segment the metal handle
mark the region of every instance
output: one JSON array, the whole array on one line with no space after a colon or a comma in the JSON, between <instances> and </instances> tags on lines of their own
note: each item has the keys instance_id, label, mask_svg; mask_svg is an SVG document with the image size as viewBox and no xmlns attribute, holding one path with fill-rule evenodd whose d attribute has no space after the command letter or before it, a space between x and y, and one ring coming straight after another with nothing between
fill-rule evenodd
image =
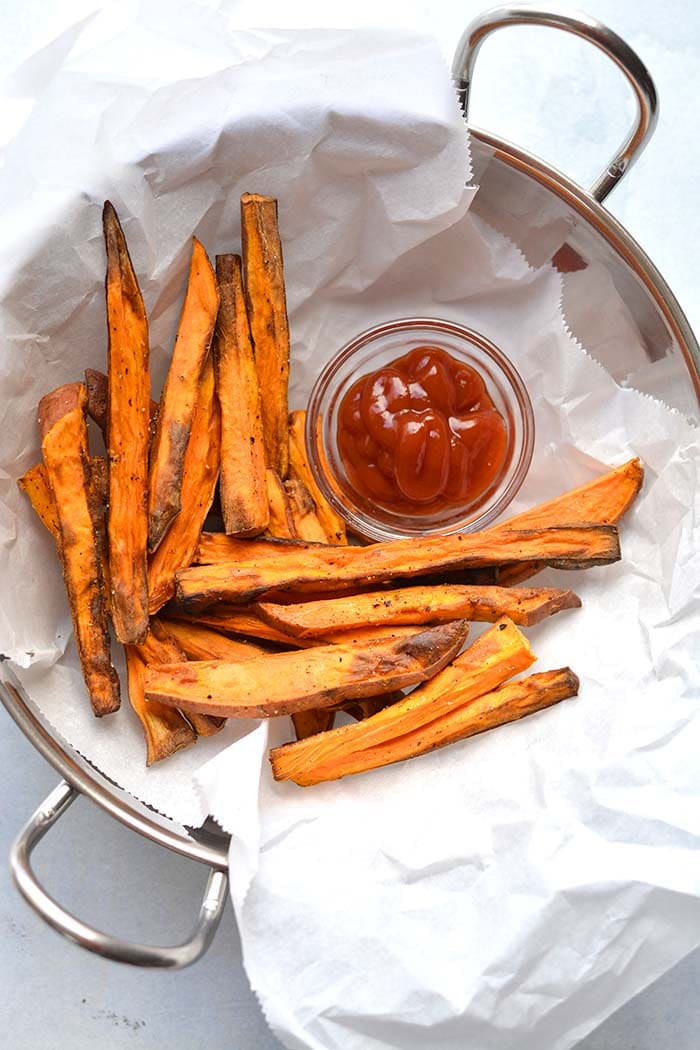
<instances>
[{"instance_id":1,"label":"metal handle","mask_svg":"<svg viewBox=\"0 0 700 1050\"><path fill-rule=\"evenodd\" d=\"M104 957L117 961L143 967L183 968L198 960L207 950L217 929L225 904L228 877L222 870L211 869L198 917L189 938L181 944L171 947L155 947L123 941L97 930L83 922L60 906L42 887L31 867L31 856L35 847L46 833L68 808L80 793L63 780L38 808L18 836L11 850L10 861L13 876L19 891L36 912L51 926L66 937L82 947Z\"/></svg>"},{"instance_id":2,"label":"metal handle","mask_svg":"<svg viewBox=\"0 0 700 1050\"><path fill-rule=\"evenodd\" d=\"M614 32L603 24L583 13L565 13L553 6L516 5L491 9L475 19L466 29L457 48L452 69L465 119L468 114L469 95L478 51L486 38L496 29L516 25L537 25L561 29L592 43L607 55L625 75L633 90L637 103L637 117L633 129L604 171L590 189L590 195L600 203L604 200L642 153L653 133L658 119L658 99L654 83L648 71L636 53Z\"/></svg>"}]
</instances>

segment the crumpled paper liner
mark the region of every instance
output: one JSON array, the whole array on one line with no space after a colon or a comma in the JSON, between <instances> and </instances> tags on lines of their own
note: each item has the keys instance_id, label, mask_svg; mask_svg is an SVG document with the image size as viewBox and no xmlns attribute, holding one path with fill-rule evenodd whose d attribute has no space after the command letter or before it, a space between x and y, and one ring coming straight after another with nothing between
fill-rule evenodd
<instances>
[{"instance_id":1,"label":"crumpled paper liner","mask_svg":"<svg viewBox=\"0 0 700 1050\"><path fill-rule=\"evenodd\" d=\"M473 210L429 245L418 246L360 298L336 303L320 333L329 344L364 321L390 317L409 291L422 311L471 324L503 348L518 366L534 401L537 435L533 466L510 514L593 477L606 465L640 454L647 468L643 492L621 527L623 562L579 573L545 572L542 584L571 586L582 596L583 609L561 614L527 631L539 660L533 670L570 665L581 677L580 696L537 715L407 763L307 789L272 781L267 748L294 736L282 720L264 724L202 769L196 778L216 817L231 833L231 887L248 975L272 1028L286 1046L311 1050L472 1046L485 1050L564 1050L700 942L700 806L697 637L700 624L700 456L696 428L655 400L617 384L575 341L561 315L562 278L550 267L532 271L517 248L476 218Z\"/></svg>"},{"instance_id":2,"label":"crumpled paper liner","mask_svg":"<svg viewBox=\"0 0 700 1050\"><path fill-rule=\"evenodd\" d=\"M70 636L70 621L56 552L15 482L41 456L35 411L40 397L54 386L81 378L85 367L105 368L104 252L100 217L102 201L109 196L120 213L149 313L154 393L158 393L170 355L186 281L191 235L196 233L211 254L239 249L239 195L249 189L279 197L292 337L293 398L304 404L311 377L336 347L318 338L319 327L338 298L355 297L378 281L405 253L449 226L466 211L471 198L469 145L456 97L439 49L429 38L403 31L227 31L224 17L189 6L163 5L169 32L155 36L151 11L143 11L124 27L105 31L104 24L76 26L17 75L32 105L16 112L17 131L4 148L0 273L6 311L0 361L2 448L0 452L0 652L9 657L9 668L59 736L130 793L182 824L199 825L208 814L192 784L192 772L247 729L237 723L147 771L140 728L125 698L120 713L98 722L91 715Z\"/></svg>"}]
</instances>

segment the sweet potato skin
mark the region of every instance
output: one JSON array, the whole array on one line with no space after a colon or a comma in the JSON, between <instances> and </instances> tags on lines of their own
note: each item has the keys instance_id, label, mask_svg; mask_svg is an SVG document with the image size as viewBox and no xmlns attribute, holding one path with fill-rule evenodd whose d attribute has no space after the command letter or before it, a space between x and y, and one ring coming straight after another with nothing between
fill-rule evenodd
<instances>
[{"instance_id":1,"label":"sweet potato skin","mask_svg":"<svg viewBox=\"0 0 700 1050\"><path fill-rule=\"evenodd\" d=\"M106 441L108 418L108 391L109 387L108 378L106 374L98 370L88 368L84 371L87 396L87 414L98 426Z\"/></svg>"},{"instance_id":2,"label":"sweet potato skin","mask_svg":"<svg viewBox=\"0 0 700 1050\"><path fill-rule=\"evenodd\" d=\"M261 401L264 442L267 466L276 472L282 481L287 477L289 452L287 424L290 338L287 316L282 251L278 225L278 208L276 199L252 193L244 193L241 198L241 236L247 310L253 342Z\"/></svg>"},{"instance_id":3,"label":"sweet potato skin","mask_svg":"<svg viewBox=\"0 0 700 1050\"><path fill-rule=\"evenodd\" d=\"M220 487L222 513L226 533L247 536L261 533L268 525L269 515L265 474L265 455L259 386L244 294L241 260L237 255L218 255L216 259L216 274L220 297L220 305L213 345L218 399L221 406L222 430L222 465Z\"/></svg>"},{"instance_id":4,"label":"sweet potato skin","mask_svg":"<svg viewBox=\"0 0 700 1050\"><path fill-rule=\"evenodd\" d=\"M142 297L117 214L108 201L102 214L107 258L106 295L109 341L108 352L107 444L109 463L109 518L108 522L110 593L111 615L118 641L136 644L144 639L148 628L146 560L147 528L146 502L148 469L150 388L148 323Z\"/></svg>"},{"instance_id":5,"label":"sweet potato skin","mask_svg":"<svg viewBox=\"0 0 700 1050\"><path fill-rule=\"evenodd\" d=\"M200 378L212 341L219 304L219 297L214 272L202 244L194 237L188 282L172 358L161 399L157 425L151 456L148 490L148 547L152 553L161 541L168 527L180 510L184 462L199 390Z\"/></svg>"},{"instance_id":6,"label":"sweet potato skin","mask_svg":"<svg viewBox=\"0 0 700 1050\"><path fill-rule=\"evenodd\" d=\"M616 526L577 526L532 531L505 530L501 532L464 534L426 538L419 544L403 540L360 547L312 548L262 560L192 567L177 574L176 595L184 609L199 609L223 600L232 603L250 602L267 593L283 590L298 593L348 589L417 575L531 560L539 555L550 565L560 568L584 568L619 560L620 552Z\"/></svg>"},{"instance_id":7,"label":"sweet potato skin","mask_svg":"<svg viewBox=\"0 0 700 1050\"><path fill-rule=\"evenodd\" d=\"M323 708L315 708L304 711L297 712L291 715L297 740L301 740L333 728L336 713L333 709Z\"/></svg>"},{"instance_id":8,"label":"sweet potato skin","mask_svg":"<svg viewBox=\"0 0 700 1050\"><path fill-rule=\"evenodd\" d=\"M84 373L87 392L87 414L97 425L101 431L106 445L107 441L108 419L108 378L106 374L98 370L87 368ZM159 404L151 399L150 404L149 433L151 440L154 436Z\"/></svg>"},{"instance_id":9,"label":"sweet potato skin","mask_svg":"<svg viewBox=\"0 0 700 1050\"><path fill-rule=\"evenodd\" d=\"M447 622L457 618L493 622L506 615L516 624L530 626L563 609L580 607L580 600L572 591L549 588L520 588L485 587L453 584L438 584L433 586L410 587L372 592L336 598L331 601L320 599L312 602L284 605L263 602L255 606L255 612L268 623L280 630L301 638L324 636L331 632L370 628L374 626L411 625Z\"/></svg>"},{"instance_id":10,"label":"sweet potato skin","mask_svg":"<svg viewBox=\"0 0 700 1050\"><path fill-rule=\"evenodd\" d=\"M177 751L196 742L197 735L187 720L174 708L162 704L146 702L144 691L144 681L146 665L139 651L139 646L129 645L125 647L127 670L128 694L130 703L141 723L147 748L146 763L148 767L168 757Z\"/></svg>"},{"instance_id":11,"label":"sweet potato skin","mask_svg":"<svg viewBox=\"0 0 700 1050\"><path fill-rule=\"evenodd\" d=\"M94 714L99 717L116 711L120 704L119 678L111 663L104 588L100 555L91 505L91 483L85 414L86 392L83 383L65 385L44 397L38 407L45 469L59 525L58 545L81 666Z\"/></svg>"},{"instance_id":12,"label":"sweet potato skin","mask_svg":"<svg viewBox=\"0 0 700 1050\"><path fill-rule=\"evenodd\" d=\"M153 615L174 595L176 571L190 564L199 539L203 525L214 498L221 460L221 433L219 405L215 390L214 366L210 356L204 364L183 467L181 495L181 512L171 524L156 550L148 560L149 612Z\"/></svg>"},{"instance_id":13,"label":"sweet potato skin","mask_svg":"<svg viewBox=\"0 0 700 1050\"><path fill-rule=\"evenodd\" d=\"M466 704L456 707L435 721L384 745L357 752L334 765L314 767L312 759L293 753L293 744L273 749L270 756L275 780L291 779L301 786L309 786L350 774L364 772L411 758L519 719L577 694L579 684L576 676L568 667L559 670L533 674L523 679L506 683Z\"/></svg>"},{"instance_id":14,"label":"sweet potato skin","mask_svg":"<svg viewBox=\"0 0 700 1050\"><path fill-rule=\"evenodd\" d=\"M317 516L324 532L326 542L333 544L346 545L347 539L345 523L326 499L317 484L310 466L307 455L305 434L306 410L296 410L289 413L289 450L290 476L299 478L304 484L315 504Z\"/></svg>"},{"instance_id":15,"label":"sweet potato skin","mask_svg":"<svg viewBox=\"0 0 700 1050\"><path fill-rule=\"evenodd\" d=\"M320 646L309 650L274 654L235 664L214 661L186 664L173 664L150 668L146 679L146 697L186 709L237 717L270 717L335 704L344 699L362 698L422 681L442 668L459 650L468 630L467 623L459 621L417 633L407 640L370 642L357 646Z\"/></svg>"}]
</instances>

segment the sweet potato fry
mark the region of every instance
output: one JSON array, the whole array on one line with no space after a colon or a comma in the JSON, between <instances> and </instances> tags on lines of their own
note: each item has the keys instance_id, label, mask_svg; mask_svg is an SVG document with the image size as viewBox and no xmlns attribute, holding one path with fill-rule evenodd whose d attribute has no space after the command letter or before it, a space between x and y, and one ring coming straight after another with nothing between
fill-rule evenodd
<instances>
[{"instance_id":1,"label":"sweet potato fry","mask_svg":"<svg viewBox=\"0 0 700 1050\"><path fill-rule=\"evenodd\" d=\"M109 341L108 366L107 445L109 461L109 512L108 529L111 614L117 638L123 643L136 643L144 640L148 627L146 560L147 530L146 502L149 446L149 344L146 311L118 217L112 205L106 201L103 212L103 224L107 258L106 297Z\"/></svg>"},{"instance_id":2,"label":"sweet potato fry","mask_svg":"<svg viewBox=\"0 0 700 1050\"><path fill-rule=\"evenodd\" d=\"M496 568L496 577L499 586L506 587L511 587L516 586L530 579L546 567L546 563L531 561L530 562L516 563Z\"/></svg>"},{"instance_id":3,"label":"sweet potato fry","mask_svg":"<svg viewBox=\"0 0 700 1050\"><path fill-rule=\"evenodd\" d=\"M276 557L290 551L303 551L310 548L326 550L332 559L332 548L329 544L313 543L299 539L287 539L268 537L264 538L242 539L215 532L202 532L191 564L215 564L223 562L236 562L249 559L261 560L268 557Z\"/></svg>"},{"instance_id":4,"label":"sweet potato fry","mask_svg":"<svg viewBox=\"0 0 700 1050\"><path fill-rule=\"evenodd\" d=\"M306 638L295 637L295 642L298 647L310 645L314 643L319 644L331 643L336 644L345 644L351 642L355 644L366 642L370 640L407 638L414 634L422 625L416 624L411 626L405 625L396 625L361 627L348 630L327 633L323 635Z\"/></svg>"},{"instance_id":5,"label":"sweet potato fry","mask_svg":"<svg viewBox=\"0 0 700 1050\"><path fill-rule=\"evenodd\" d=\"M555 527L563 525L616 524L629 508L640 491L644 477L644 468L639 458L634 458L587 483L570 490L555 498L519 514L487 530L524 529Z\"/></svg>"},{"instance_id":6,"label":"sweet potato fry","mask_svg":"<svg viewBox=\"0 0 700 1050\"><path fill-rule=\"evenodd\" d=\"M417 575L532 560L535 556L558 568L582 568L617 561L620 555L616 526L577 526L529 531L505 531L429 537L418 544L410 539L359 547L312 548L287 553L281 557L193 567L177 574L176 595L184 609L200 609L220 601L239 603L253 601L263 594L282 590L302 593L351 588Z\"/></svg>"},{"instance_id":7,"label":"sweet potato fry","mask_svg":"<svg viewBox=\"0 0 700 1050\"><path fill-rule=\"evenodd\" d=\"M291 715L297 740L301 740L333 728L336 713L334 709L320 708L316 708L297 712Z\"/></svg>"},{"instance_id":8,"label":"sweet potato fry","mask_svg":"<svg viewBox=\"0 0 700 1050\"><path fill-rule=\"evenodd\" d=\"M93 457L89 459L90 481L88 488L88 500L95 531L95 541L102 568L103 594L106 607L108 612L110 595L107 538L106 513L108 498L108 466L104 457ZM58 545L60 545L60 537L58 519L44 464L38 462L18 480L18 486L28 497L35 511Z\"/></svg>"},{"instance_id":9,"label":"sweet potato fry","mask_svg":"<svg viewBox=\"0 0 700 1050\"><path fill-rule=\"evenodd\" d=\"M398 742L403 736L417 732L447 716L455 709L498 687L514 675L530 666L535 658L525 636L506 617L491 628L439 673L407 696L362 722L341 727L314 739L314 745L308 749L286 744L270 753L276 779L292 779L303 785L336 778L354 770L354 763L365 761L364 755Z\"/></svg>"},{"instance_id":10,"label":"sweet potato fry","mask_svg":"<svg viewBox=\"0 0 700 1050\"><path fill-rule=\"evenodd\" d=\"M357 721L362 721L372 716L387 707L404 699L404 695L402 691L395 690L375 697L355 701L345 702L340 708L352 717Z\"/></svg>"},{"instance_id":11,"label":"sweet potato fry","mask_svg":"<svg viewBox=\"0 0 700 1050\"><path fill-rule=\"evenodd\" d=\"M494 526L490 530L550 527L565 524L616 524L633 503L641 488L644 476L644 469L640 459L634 458L587 483ZM503 566L498 573L498 583L503 586L513 586L530 578L546 567L546 563L533 561L517 565Z\"/></svg>"},{"instance_id":12,"label":"sweet potato fry","mask_svg":"<svg viewBox=\"0 0 700 1050\"><path fill-rule=\"evenodd\" d=\"M222 466L220 484L221 506L226 533L240 535L256 535L267 527L269 516L265 471L265 456L259 386L244 294L240 256L219 254L216 258L216 274L220 297L220 305L213 346L216 369L217 394L221 407L222 429Z\"/></svg>"},{"instance_id":13,"label":"sweet potato fry","mask_svg":"<svg viewBox=\"0 0 700 1050\"><path fill-rule=\"evenodd\" d=\"M87 414L98 426L102 433L106 445L107 439L108 397L108 378L106 374L94 369L89 368L84 371L87 394ZM154 435L159 407L158 403L150 399L149 437Z\"/></svg>"},{"instance_id":14,"label":"sweet potato fry","mask_svg":"<svg viewBox=\"0 0 700 1050\"><path fill-rule=\"evenodd\" d=\"M324 530L326 543L346 545L347 540L345 523L326 499L317 484L308 461L305 437L306 413L303 409L289 413L289 452L290 474L297 477L303 482L315 503L317 516Z\"/></svg>"},{"instance_id":15,"label":"sweet potato fry","mask_svg":"<svg viewBox=\"0 0 700 1050\"><path fill-rule=\"evenodd\" d=\"M183 466L181 497L181 511L170 526L155 552L150 556L148 566L149 610L151 614L156 612L174 595L176 571L190 564L199 539L204 522L213 500L218 477L221 458L221 434L219 405L216 397L213 360L209 357L204 365Z\"/></svg>"},{"instance_id":16,"label":"sweet potato fry","mask_svg":"<svg viewBox=\"0 0 700 1050\"><path fill-rule=\"evenodd\" d=\"M191 622L165 619L161 621L166 631L173 637L189 660L226 660L234 662L264 654L267 650L252 642L232 639L217 631Z\"/></svg>"},{"instance_id":17,"label":"sweet potato fry","mask_svg":"<svg viewBox=\"0 0 700 1050\"><path fill-rule=\"evenodd\" d=\"M379 746L345 755L336 754L332 764L323 760L324 737L315 737L316 755L308 747L305 754L291 750L297 745L291 744L272 750L271 755L275 780L292 780L301 785L306 786L395 763L436 749L526 716L578 694L578 679L568 667L559 670L537 673L514 682L508 682L468 703L454 709L422 727Z\"/></svg>"},{"instance_id":18,"label":"sweet potato fry","mask_svg":"<svg viewBox=\"0 0 700 1050\"><path fill-rule=\"evenodd\" d=\"M315 504L304 483L298 477L290 477L283 483L287 494L289 510L291 517L295 536L308 541L326 543L325 531L317 515Z\"/></svg>"},{"instance_id":19,"label":"sweet potato fry","mask_svg":"<svg viewBox=\"0 0 700 1050\"><path fill-rule=\"evenodd\" d=\"M57 516L59 531L59 549L81 667L94 714L100 716L116 711L120 703L118 675L111 664L103 578L95 524L91 513L90 476L85 412L86 392L83 384L75 383L61 387L42 398L39 407L39 421L46 474Z\"/></svg>"},{"instance_id":20,"label":"sweet potato fry","mask_svg":"<svg viewBox=\"0 0 700 1050\"><path fill-rule=\"evenodd\" d=\"M107 460L100 455L89 459L90 481L88 492L90 509L93 520L95 531L96 548L102 569L102 574L105 606L108 613L111 612L111 592L109 566L108 521L109 487L109 470Z\"/></svg>"},{"instance_id":21,"label":"sweet potato fry","mask_svg":"<svg viewBox=\"0 0 700 1050\"><path fill-rule=\"evenodd\" d=\"M194 622L215 630L259 639L298 648L314 645L313 641L305 644L302 640L281 631L267 623L250 610L239 606L229 606L221 604L193 616L184 613L176 607L168 608L169 617L184 622Z\"/></svg>"},{"instance_id":22,"label":"sweet potato fry","mask_svg":"<svg viewBox=\"0 0 700 1050\"><path fill-rule=\"evenodd\" d=\"M247 309L254 348L261 402L265 453L267 466L276 472L283 481L287 477L289 448L287 423L290 338L286 307L282 251L278 225L278 208L276 199L246 192L241 198L241 235Z\"/></svg>"},{"instance_id":23,"label":"sweet potato fry","mask_svg":"<svg viewBox=\"0 0 700 1050\"><path fill-rule=\"evenodd\" d=\"M108 414L108 378L106 374L98 370L88 368L84 371L87 394L87 414L98 426L106 441Z\"/></svg>"},{"instance_id":24,"label":"sweet potato fry","mask_svg":"<svg viewBox=\"0 0 700 1050\"><path fill-rule=\"evenodd\" d=\"M59 525L57 513L44 464L40 462L31 467L17 482L19 488L25 493L38 517L57 542L59 541Z\"/></svg>"},{"instance_id":25,"label":"sweet potato fry","mask_svg":"<svg viewBox=\"0 0 700 1050\"><path fill-rule=\"evenodd\" d=\"M96 545L102 566L104 599L108 610L110 597L106 515L108 500L108 466L105 457L91 457L89 461L90 483L88 490L88 499L95 530ZM28 497L39 518L58 544L60 540L58 519L44 464L38 462L18 480L18 486Z\"/></svg>"},{"instance_id":26,"label":"sweet potato fry","mask_svg":"<svg viewBox=\"0 0 700 1050\"><path fill-rule=\"evenodd\" d=\"M435 674L459 651L469 626L461 620L417 633L410 638L397 641L371 641L362 645L341 645L321 646L308 650L262 656L244 662L232 663L218 661L150 667L147 673L146 696L184 709L236 717L269 717L335 704L343 699L362 698L423 681Z\"/></svg>"},{"instance_id":27,"label":"sweet potato fry","mask_svg":"<svg viewBox=\"0 0 700 1050\"><path fill-rule=\"evenodd\" d=\"M171 522L180 511L184 461L197 400L202 371L212 340L219 304L219 298L214 272L202 244L194 237L188 282L172 358L162 395L155 436L151 453L148 489L148 545L151 552L157 548Z\"/></svg>"},{"instance_id":28,"label":"sweet potato fry","mask_svg":"<svg viewBox=\"0 0 700 1050\"><path fill-rule=\"evenodd\" d=\"M174 708L161 704L146 701L144 694L144 680L146 665L140 654L138 646L126 645L125 649L127 666L128 694L131 705L142 725L147 749L146 763L149 767L153 764L166 758L177 751L196 742L198 736L187 720Z\"/></svg>"},{"instance_id":29,"label":"sweet potato fry","mask_svg":"<svg viewBox=\"0 0 700 1050\"><path fill-rule=\"evenodd\" d=\"M304 739L312 735L332 729L334 724L336 713L345 712L357 721L365 720L391 704L403 699L404 695L399 689L374 697L363 699L344 701L331 708L318 708L295 713L291 716L297 739Z\"/></svg>"},{"instance_id":30,"label":"sweet potato fry","mask_svg":"<svg viewBox=\"0 0 700 1050\"><path fill-rule=\"evenodd\" d=\"M298 539L286 489L277 473L270 469L266 469L265 476L269 514L269 518L266 535L273 538L290 539Z\"/></svg>"},{"instance_id":31,"label":"sweet potato fry","mask_svg":"<svg viewBox=\"0 0 700 1050\"><path fill-rule=\"evenodd\" d=\"M139 655L146 665L185 661L187 657L184 651L163 622L155 616L150 623L150 628L145 642L137 648ZM225 719L195 713L185 715L197 736L208 737L219 731L225 723Z\"/></svg>"},{"instance_id":32,"label":"sweet potato fry","mask_svg":"<svg viewBox=\"0 0 700 1050\"><path fill-rule=\"evenodd\" d=\"M444 584L431 586L411 587L371 592L333 599L287 605L259 602L254 611L270 624L287 633L301 637L327 636L328 632L344 631L390 625L412 625L447 622L456 618L493 622L505 614L516 624L530 626L563 609L580 607L580 600L572 591L547 588L525 588L521 589Z\"/></svg>"}]
</instances>

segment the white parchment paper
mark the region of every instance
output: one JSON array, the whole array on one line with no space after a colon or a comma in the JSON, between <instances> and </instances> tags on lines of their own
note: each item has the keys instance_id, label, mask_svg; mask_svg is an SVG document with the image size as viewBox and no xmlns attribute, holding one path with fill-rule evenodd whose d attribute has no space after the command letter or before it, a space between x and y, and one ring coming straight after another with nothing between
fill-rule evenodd
<instances>
[{"instance_id":1,"label":"white parchment paper","mask_svg":"<svg viewBox=\"0 0 700 1050\"><path fill-rule=\"evenodd\" d=\"M518 365L534 401L537 429L535 460L514 511L556 494L637 453L645 460L646 480L641 497L621 527L623 561L615 566L575 573L546 572L541 582L575 587L584 605L526 631L539 658L534 671L569 665L581 676L580 697L510 726L404 764L308 789L271 781L268 746L293 737L288 725L266 723L204 768L197 777L218 818L233 834L230 857L233 896L248 974L274 1030L288 1047L355 1050L439 1047L449 1050L563 1050L700 942L700 775L696 758L700 737L698 645L700 641L700 455L697 430L656 400L619 386L572 338L560 313L561 277L549 267L533 272L513 245L481 223L471 211L430 245L419 245L359 298L338 300L322 322L318 338L333 344L345 330L399 311L408 295L426 311L470 323L503 347Z\"/></svg>"},{"instance_id":2,"label":"white parchment paper","mask_svg":"<svg viewBox=\"0 0 700 1050\"><path fill-rule=\"evenodd\" d=\"M278 1035L291 1047L560 1050L573 1042L700 941L698 831L698 619L698 458L696 434L680 418L642 395L620 391L568 336L559 309L559 278L548 269L532 273L513 246L467 216L469 164L463 130L440 57L428 41L398 33L228 33L216 12L155 3L133 23L131 10L107 23L78 25L18 73L0 182L0 278L7 326L0 351L0 570L0 649L57 730L132 793L185 823L197 824L209 809L232 831L232 887L248 974ZM238 243L238 192L253 188L280 196L294 343L293 398L301 406L321 362L349 337L377 319L426 312L470 322L503 346L520 366L535 402L539 439L533 469L515 509L552 495L637 452L648 465L644 495L623 529L623 564L570 577L586 605L530 632L541 668L570 663L582 678L581 697L531 719L405 765L307 791L271 783L267 764L268 728L243 723L146 773L139 730L126 707L115 719L95 723L87 709L71 646L63 591L52 545L15 489L14 479L39 457L34 405L45 390L105 361L99 207L107 194L120 209L150 312L156 385L170 351L186 273L189 234L196 231L213 254ZM278 722L275 743L290 736Z\"/></svg>"},{"instance_id":3,"label":"white parchment paper","mask_svg":"<svg viewBox=\"0 0 700 1050\"><path fill-rule=\"evenodd\" d=\"M431 39L400 31L270 31L229 33L221 17L185 6L164 5L157 38L149 11L110 33L79 26L39 56L16 78L25 92L0 178L0 284L4 300L4 334L0 351L0 576L0 648L13 672L59 733L129 792L182 823L198 825L207 815L191 783L194 770L247 728L235 725L147 771L140 728L126 701L118 715L97 722L90 713L72 644L67 606L54 547L16 486L16 479L40 457L36 407L41 395L63 382L81 379L85 367L105 368L104 261L100 219L103 199L110 197L121 215L149 313L155 395L170 355L186 280L191 234L197 234L211 254L239 249L239 193L250 189L279 197L295 361L321 361L336 348L317 342L318 327L335 297L358 295L410 249L448 227L467 210L471 195L468 139L444 59ZM309 375L296 372L296 391Z\"/></svg>"}]
</instances>

